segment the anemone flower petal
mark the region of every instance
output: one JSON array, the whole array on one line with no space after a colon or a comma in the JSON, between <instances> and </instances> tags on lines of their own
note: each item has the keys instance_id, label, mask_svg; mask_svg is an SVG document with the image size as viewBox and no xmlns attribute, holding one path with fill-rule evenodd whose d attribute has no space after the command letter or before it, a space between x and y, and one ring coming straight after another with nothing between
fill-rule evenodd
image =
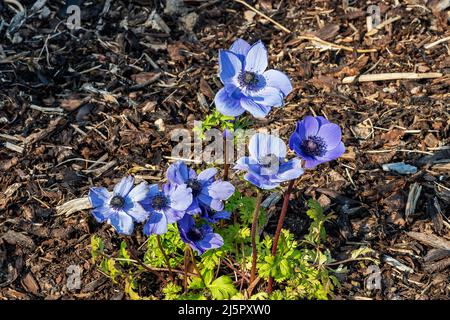
<instances>
[{"instance_id":1,"label":"anemone flower petal","mask_svg":"<svg viewBox=\"0 0 450 320\"><path fill-rule=\"evenodd\" d=\"M298 131L294 131L291 135L289 139L289 148L295 152L297 154L299 154L301 151L301 147L302 141L300 135L296 132Z\"/></svg>"},{"instance_id":2,"label":"anemone flower petal","mask_svg":"<svg viewBox=\"0 0 450 320\"><path fill-rule=\"evenodd\" d=\"M237 85L237 80L238 76L242 71L243 67L241 61L238 56L234 53L230 51L226 50L219 50L219 76L223 84L232 83Z\"/></svg>"},{"instance_id":3,"label":"anemone flower petal","mask_svg":"<svg viewBox=\"0 0 450 320\"><path fill-rule=\"evenodd\" d=\"M115 210L114 210L106 204L106 205L97 207L92 210L92 214L97 221L101 223L109 219L111 215L115 214Z\"/></svg>"},{"instance_id":4,"label":"anemone flower petal","mask_svg":"<svg viewBox=\"0 0 450 320\"><path fill-rule=\"evenodd\" d=\"M319 124L319 127L329 123L331 122L324 117L322 116L317 116L315 117Z\"/></svg>"},{"instance_id":5,"label":"anemone flower petal","mask_svg":"<svg viewBox=\"0 0 450 320\"><path fill-rule=\"evenodd\" d=\"M318 157L319 160L327 161L331 161L336 159L340 157L344 152L345 154L345 147L343 143L341 142L340 142L337 147L331 150L328 150L324 156L322 157Z\"/></svg>"},{"instance_id":6,"label":"anemone flower petal","mask_svg":"<svg viewBox=\"0 0 450 320\"><path fill-rule=\"evenodd\" d=\"M271 107L263 105L258 104L251 99L251 98L244 97L240 99L240 103L242 107L243 108L250 113L256 118L263 118L267 116L271 109Z\"/></svg>"},{"instance_id":7,"label":"anemone flower petal","mask_svg":"<svg viewBox=\"0 0 450 320\"><path fill-rule=\"evenodd\" d=\"M247 54L245 61L245 71L248 71L256 73L261 74L265 71L268 65L268 57L267 50L261 40L252 45Z\"/></svg>"},{"instance_id":8,"label":"anemone flower petal","mask_svg":"<svg viewBox=\"0 0 450 320\"><path fill-rule=\"evenodd\" d=\"M106 205L110 202L111 194L106 188L102 187L93 187L89 189L88 198L93 208L102 207L100 206Z\"/></svg>"},{"instance_id":9,"label":"anemone flower petal","mask_svg":"<svg viewBox=\"0 0 450 320\"><path fill-rule=\"evenodd\" d=\"M202 204L209 207L214 210L219 211L223 210L223 208L224 206L222 201L220 200L214 199L210 196L206 194L202 193L200 193L197 197L198 201Z\"/></svg>"},{"instance_id":10,"label":"anemone flower petal","mask_svg":"<svg viewBox=\"0 0 450 320\"><path fill-rule=\"evenodd\" d=\"M154 211L156 212L152 212L149 219L144 226L143 230L146 235L156 234L160 235L166 233L168 229L168 225L166 217L164 214Z\"/></svg>"},{"instance_id":11,"label":"anemone flower petal","mask_svg":"<svg viewBox=\"0 0 450 320\"><path fill-rule=\"evenodd\" d=\"M317 135L324 139L328 150L333 149L337 147L341 141L341 130L339 126L333 123L329 123L320 127L319 131L318 131Z\"/></svg>"},{"instance_id":12,"label":"anemone flower petal","mask_svg":"<svg viewBox=\"0 0 450 320\"><path fill-rule=\"evenodd\" d=\"M230 182L226 181L216 181L211 184L211 185L207 187L207 191L208 195L212 197L214 199L222 200L226 200L232 196L235 190L235 188Z\"/></svg>"},{"instance_id":13,"label":"anemone flower petal","mask_svg":"<svg viewBox=\"0 0 450 320\"><path fill-rule=\"evenodd\" d=\"M249 151L251 158L256 159L260 159L268 155L274 155L280 158L285 158L286 154L286 146L282 139L275 136L263 133L257 133L251 137L249 144Z\"/></svg>"},{"instance_id":14,"label":"anemone flower petal","mask_svg":"<svg viewBox=\"0 0 450 320\"><path fill-rule=\"evenodd\" d=\"M204 250L213 249L219 248L223 246L224 242L223 238L218 234L216 233L209 233L205 235L203 239L197 242L196 245Z\"/></svg>"},{"instance_id":15,"label":"anemone flower petal","mask_svg":"<svg viewBox=\"0 0 450 320\"><path fill-rule=\"evenodd\" d=\"M304 140L310 136L316 136L318 132L319 128L319 124L315 117L311 116L306 116L303 120L298 122L297 125L296 132L299 134L301 139Z\"/></svg>"},{"instance_id":16,"label":"anemone flower petal","mask_svg":"<svg viewBox=\"0 0 450 320\"><path fill-rule=\"evenodd\" d=\"M183 211L175 210L171 208L168 208L164 210L164 213L166 217L168 225L169 224L174 223L178 221L184 217L185 213L185 211Z\"/></svg>"},{"instance_id":17,"label":"anemone flower petal","mask_svg":"<svg viewBox=\"0 0 450 320\"><path fill-rule=\"evenodd\" d=\"M197 179L197 175L195 171L196 170L194 170L190 168L189 171L189 179Z\"/></svg>"},{"instance_id":18,"label":"anemone flower petal","mask_svg":"<svg viewBox=\"0 0 450 320\"><path fill-rule=\"evenodd\" d=\"M122 211L119 211L115 214L110 216L108 220L109 223L115 228L118 233L127 235L131 235L133 231L134 227L133 220L131 216Z\"/></svg>"},{"instance_id":19,"label":"anemone flower petal","mask_svg":"<svg viewBox=\"0 0 450 320\"><path fill-rule=\"evenodd\" d=\"M229 50L237 55L243 64L245 63L245 58L250 48L251 47L249 43L242 39L238 38L232 45Z\"/></svg>"},{"instance_id":20,"label":"anemone flower petal","mask_svg":"<svg viewBox=\"0 0 450 320\"><path fill-rule=\"evenodd\" d=\"M262 189L268 190L273 189L279 186L279 182L272 182L265 178L261 176L255 174L251 172L249 172L244 175L244 179L259 188Z\"/></svg>"},{"instance_id":21,"label":"anemone flower petal","mask_svg":"<svg viewBox=\"0 0 450 320\"><path fill-rule=\"evenodd\" d=\"M197 178L198 180L203 181L208 181L214 178L214 177L218 172L219 171L215 168L209 168L205 170L201 172L200 172Z\"/></svg>"},{"instance_id":22,"label":"anemone flower petal","mask_svg":"<svg viewBox=\"0 0 450 320\"><path fill-rule=\"evenodd\" d=\"M184 233L187 233L190 228L195 224L195 221L193 217L188 215L184 215L183 218L178 221L177 220L178 229Z\"/></svg>"},{"instance_id":23,"label":"anemone flower petal","mask_svg":"<svg viewBox=\"0 0 450 320\"><path fill-rule=\"evenodd\" d=\"M187 209L191 204L193 199L192 193L192 189L187 187L186 185L178 185L174 190L170 191L169 198L170 196L170 207L174 209L179 211L183 211Z\"/></svg>"},{"instance_id":24,"label":"anemone flower petal","mask_svg":"<svg viewBox=\"0 0 450 320\"><path fill-rule=\"evenodd\" d=\"M193 215L200 214L202 211L198 201L196 198L193 198L192 204L186 209L186 214L191 215Z\"/></svg>"},{"instance_id":25,"label":"anemone flower petal","mask_svg":"<svg viewBox=\"0 0 450 320\"><path fill-rule=\"evenodd\" d=\"M114 195L117 195L125 198L131 190L133 187L134 182L134 178L131 176L125 176L127 177L123 177L119 183L115 186L113 191Z\"/></svg>"},{"instance_id":26,"label":"anemone flower petal","mask_svg":"<svg viewBox=\"0 0 450 320\"><path fill-rule=\"evenodd\" d=\"M283 94L278 88L266 86L260 90L254 92L250 92L248 97L252 99L253 101L259 105L261 105L269 107L278 107L283 105Z\"/></svg>"},{"instance_id":27,"label":"anemone flower petal","mask_svg":"<svg viewBox=\"0 0 450 320\"><path fill-rule=\"evenodd\" d=\"M322 159L322 160L315 158L311 158L312 157L308 158L304 158L303 160L305 161L304 168L309 169L314 168L318 165L323 163L327 161Z\"/></svg>"},{"instance_id":28,"label":"anemone flower petal","mask_svg":"<svg viewBox=\"0 0 450 320\"><path fill-rule=\"evenodd\" d=\"M236 163L233 168L235 170L249 170L249 167L250 163L258 163L253 158L247 157L240 157L236 162Z\"/></svg>"},{"instance_id":29,"label":"anemone flower petal","mask_svg":"<svg viewBox=\"0 0 450 320\"><path fill-rule=\"evenodd\" d=\"M216 221L221 220L226 220L230 219L231 215L231 212L225 211L218 211L220 212L215 212L211 217L212 219Z\"/></svg>"},{"instance_id":30,"label":"anemone flower petal","mask_svg":"<svg viewBox=\"0 0 450 320\"><path fill-rule=\"evenodd\" d=\"M292 85L290 80L287 75L280 71L272 69L271 69L264 72L263 75L265 77L267 86L272 87L278 88L282 92L284 96L286 96L293 90Z\"/></svg>"},{"instance_id":31,"label":"anemone flower petal","mask_svg":"<svg viewBox=\"0 0 450 320\"><path fill-rule=\"evenodd\" d=\"M184 184L189 178L189 170L185 163L182 161L177 161L177 162L169 166L166 173L167 179L170 183L177 184L175 185Z\"/></svg>"},{"instance_id":32,"label":"anemone flower petal","mask_svg":"<svg viewBox=\"0 0 450 320\"><path fill-rule=\"evenodd\" d=\"M147 183L145 182L141 182L141 183L133 188L128 194L127 199L129 199L133 202L138 202L144 200L148 195L149 191L149 187Z\"/></svg>"},{"instance_id":33,"label":"anemone flower petal","mask_svg":"<svg viewBox=\"0 0 450 320\"><path fill-rule=\"evenodd\" d=\"M276 180L277 179L281 182L295 179L302 175L304 171L301 166L301 160L296 158L295 158L281 164L280 167L279 171L276 176Z\"/></svg>"},{"instance_id":34,"label":"anemone flower petal","mask_svg":"<svg viewBox=\"0 0 450 320\"><path fill-rule=\"evenodd\" d=\"M143 208L139 203L134 203L134 204L130 209L125 212L132 217L136 222L141 223L145 221L149 216L149 215L148 211Z\"/></svg>"},{"instance_id":35,"label":"anemone flower petal","mask_svg":"<svg viewBox=\"0 0 450 320\"><path fill-rule=\"evenodd\" d=\"M238 116L245 112L245 110L241 104L240 98L236 99L227 91L227 88L221 88L217 93L214 99L215 106L220 113L226 116Z\"/></svg>"}]
</instances>

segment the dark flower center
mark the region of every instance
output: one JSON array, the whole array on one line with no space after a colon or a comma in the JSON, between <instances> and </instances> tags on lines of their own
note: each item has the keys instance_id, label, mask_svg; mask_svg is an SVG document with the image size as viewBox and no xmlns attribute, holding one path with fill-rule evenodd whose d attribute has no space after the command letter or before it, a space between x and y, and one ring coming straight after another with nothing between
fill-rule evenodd
<instances>
[{"instance_id":1,"label":"dark flower center","mask_svg":"<svg viewBox=\"0 0 450 320\"><path fill-rule=\"evenodd\" d=\"M110 201L110 206L114 208L115 209L119 209L123 207L125 202L125 199L121 196L115 195Z\"/></svg>"},{"instance_id":2,"label":"dark flower center","mask_svg":"<svg viewBox=\"0 0 450 320\"><path fill-rule=\"evenodd\" d=\"M258 78L256 74L252 72L246 71L244 74L243 79L244 83L248 85L256 85L258 82Z\"/></svg>"},{"instance_id":3,"label":"dark flower center","mask_svg":"<svg viewBox=\"0 0 450 320\"><path fill-rule=\"evenodd\" d=\"M279 164L279 157L274 154L269 154L260 158L260 163L261 167L265 168L269 168L280 165Z\"/></svg>"},{"instance_id":4,"label":"dark flower center","mask_svg":"<svg viewBox=\"0 0 450 320\"><path fill-rule=\"evenodd\" d=\"M194 226L190 228L187 234L188 238L195 242L202 240L204 236L200 230L200 229Z\"/></svg>"},{"instance_id":5,"label":"dark flower center","mask_svg":"<svg viewBox=\"0 0 450 320\"><path fill-rule=\"evenodd\" d=\"M277 173L279 169L280 161L279 157L274 154L269 154L260 158L259 161L261 168L261 174L266 175L276 174Z\"/></svg>"},{"instance_id":6,"label":"dark flower center","mask_svg":"<svg viewBox=\"0 0 450 320\"><path fill-rule=\"evenodd\" d=\"M154 196L154 197L151 201L151 202L153 209L158 210L160 210L164 208L168 205L169 200L168 199L165 195L161 194L158 194Z\"/></svg>"},{"instance_id":7,"label":"dark flower center","mask_svg":"<svg viewBox=\"0 0 450 320\"><path fill-rule=\"evenodd\" d=\"M202 190L202 186L200 182L198 180L194 179L189 179L187 182L187 186L192 189L192 194L193 196L197 196L201 191Z\"/></svg>"},{"instance_id":8,"label":"dark flower center","mask_svg":"<svg viewBox=\"0 0 450 320\"><path fill-rule=\"evenodd\" d=\"M249 89L253 89L259 84L260 80L257 74L253 72L248 71L244 71L239 77L239 79L241 86L247 87Z\"/></svg>"},{"instance_id":9,"label":"dark flower center","mask_svg":"<svg viewBox=\"0 0 450 320\"><path fill-rule=\"evenodd\" d=\"M322 137L316 136L311 136L309 137L303 141L301 147L304 152L308 155L313 156L323 156L326 152L327 145L326 144Z\"/></svg>"}]
</instances>

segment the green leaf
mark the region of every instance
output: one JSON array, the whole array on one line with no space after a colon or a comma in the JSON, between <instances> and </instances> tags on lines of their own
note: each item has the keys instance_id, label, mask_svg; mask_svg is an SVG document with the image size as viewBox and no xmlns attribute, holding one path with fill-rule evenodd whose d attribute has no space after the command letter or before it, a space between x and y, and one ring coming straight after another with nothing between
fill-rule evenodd
<instances>
[{"instance_id":1,"label":"green leaf","mask_svg":"<svg viewBox=\"0 0 450 320\"><path fill-rule=\"evenodd\" d=\"M116 280L115 280L117 276L122 274L122 272L118 269L116 267L116 262L114 259L110 258L104 258L100 265L100 269L111 278L113 282L116 282Z\"/></svg>"},{"instance_id":2,"label":"green leaf","mask_svg":"<svg viewBox=\"0 0 450 320\"><path fill-rule=\"evenodd\" d=\"M124 291L128 296L131 300L142 300L142 299L137 292L136 292L133 290L137 288L137 284L134 280L130 279L126 279L125 282L125 286Z\"/></svg>"},{"instance_id":3,"label":"green leaf","mask_svg":"<svg viewBox=\"0 0 450 320\"><path fill-rule=\"evenodd\" d=\"M165 296L164 297L165 300L174 300L178 299L179 296L182 291L182 287L171 282L169 282L162 290Z\"/></svg>"},{"instance_id":4,"label":"green leaf","mask_svg":"<svg viewBox=\"0 0 450 320\"><path fill-rule=\"evenodd\" d=\"M132 263L128 260L130 260L130 256L127 250L126 249L127 245L125 241L122 241L121 243L119 252L118 256L119 260L120 258L119 263L124 266L129 265Z\"/></svg>"},{"instance_id":5,"label":"green leaf","mask_svg":"<svg viewBox=\"0 0 450 320\"><path fill-rule=\"evenodd\" d=\"M229 299L237 293L238 291L234 286L231 278L227 276L221 276L212 282L212 283L209 287L210 290L213 298L217 300L222 300Z\"/></svg>"},{"instance_id":6,"label":"green leaf","mask_svg":"<svg viewBox=\"0 0 450 320\"><path fill-rule=\"evenodd\" d=\"M356 259L366 255L374 253L374 250L368 247L363 246L363 247L356 249L351 252L351 259Z\"/></svg>"},{"instance_id":7,"label":"green leaf","mask_svg":"<svg viewBox=\"0 0 450 320\"><path fill-rule=\"evenodd\" d=\"M199 276L196 276L192 278L188 286L189 289L201 289L205 288L205 286L202 280Z\"/></svg>"},{"instance_id":8,"label":"green leaf","mask_svg":"<svg viewBox=\"0 0 450 320\"><path fill-rule=\"evenodd\" d=\"M93 262L94 264L96 260L96 258L104 252L104 243L101 237L96 235L93 235L91 238L91 254Z\"/></svg>"},{"instance_id":9,"label":"green leaf","mask_svg":"<svg viewBox=\"0 0 450 320\"><path fill-rule=\"evenodd\" d=\"M224 210L232 212L238 211L240 215L240 218L245 226L251 225L253 219L253 215L256 204L256 197L250 197L242 196L237 190L229 200L228 200ZM259 217L259 225L264 225L266 218L266 213L265 209L261 207Z\"/></svg>"}]
</instances>

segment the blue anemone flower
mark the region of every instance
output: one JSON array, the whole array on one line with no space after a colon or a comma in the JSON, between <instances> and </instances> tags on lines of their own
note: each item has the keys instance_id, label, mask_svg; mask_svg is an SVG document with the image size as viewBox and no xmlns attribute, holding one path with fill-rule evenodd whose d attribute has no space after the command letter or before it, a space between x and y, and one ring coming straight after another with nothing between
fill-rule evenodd
<instances>
[{"instance_id":1,"label":"blue anemone flower","mask_svg":"<svg viewBox=\"0 0 450 320\"><path fill-rule=\"evenodd\" d=\"M148 218L148 214L138 202L145 198L148 192L148 185L144 182L133 188L134 182L134 177L128 176L123 178L114 188L112 194L105 187L94 187L90 188L88 196L90 202L93 208L92 214L97 221L102 223L106 221L113 226L118 233L128 235L132 234L134 227L134 222L143 222Z\"/></svg>"},{"instance_id":2,"label":"blue anemone flower","mask_svg":"<svg viewBox=\"0 0 450 320\"><path fill-rule=\"evenodd\" d=\"M201 225L197 225L192 215L186 215L177 223L181 239L200 255L209 249L213 249L220 248L224 242L222 237L218 234L213 232L213 228L206 224Z\"/></svg>"},{"instance_id":3,"label":"blue anemone flower","mask_svg":"<svg viewBox=\"0 0 450 320\"><path fill-rule=\"evenodd\" d=\"M290 137L289 144L290 148L300 157L305 161L305 168L312 168L322 163L334 160L341 156L345 151L345 147L341 140L341 130L339 126L330 122L322 116L315 117L311 116L307 116L302 120L297 122L296 128Z\"/></svg>"},{"instance_id":4,"label":"blue anemone flower","mask_svg":"<svg viewBox=\"0 0 450 320\"><path fill-rule=\"evenodd\" d=\"M167 179L171 184L178 185L186 184L192 191L193 202L186 211L189 215L201 213L203 207L210 208L216 211L222 211L224 207L223 201L226 200L232 196L235 190L234 186L229 182L214 179L218 172L216 168L210 168L203 171L197 175L193 169L188 168L186 164L182 161L178 161L170 166L167 171Z\"/></svg>"},{"instance_id":5,"label":"blue anemone flower","mask_svg":"<svg viewBox=\"0 0 450 320\"><path fill-rule=\"evenodd\" d=\"M177 185L166 184L162 186L162 191L160 191L157 184L149 185L149 191L145 199L141 200L140 204L150 213L150 217L144 226L144 233L147 235L156 234L160 235L166 233L168 229L168 224L174 223L183 218L185 211L192 203L192 190L185 185Z\"/></svg>"},{"instance_id":6,"label":"blue anemone flower","mask_svg":"<svg viewBox=\"0 0 450 320\"><path fill-rule=\"evenodd\" d=\"M251 137L249 145L249 157L241 157L233 168L237 170L243 170L247 172L243 178L261 189L272 189L278 187L282 182L298 178L304 172L301 166L301 162L297 157L285 162L286 152L286 145L281 139L275 136L263 133L257 133Z\"/></svg>"},{"instance_id":7,"label":"blue anemone flower","mask_svg":"<svg viewBox=\"0 0 450 320\"><path fill-rule=\"evenodd\" d=\"M288 77L280 71L271 69L266 71L268 64L268 60L267 51L263 43L259 41L250 46L247 42L241 39L237 39L233 44L229 50L219 50L219 75L224 87L215 95L215 104L218 111L227 116L238 116L247 111L255 117L262 118L266 116L270 111L272 107L283 106L283 100L292 90L292 86Z\"/></svg>"}]
</instances>

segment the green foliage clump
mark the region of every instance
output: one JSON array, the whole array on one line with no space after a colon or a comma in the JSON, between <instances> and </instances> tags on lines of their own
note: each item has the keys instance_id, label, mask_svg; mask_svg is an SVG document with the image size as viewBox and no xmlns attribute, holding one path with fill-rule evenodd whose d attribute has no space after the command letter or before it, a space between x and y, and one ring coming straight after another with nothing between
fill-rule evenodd
<instances>
[{"instance_id":1,"label":"green foliage clump","mask_svg":"<svg viewBox=\"0 0 450 320\"><path fill-rule=\"evenodd\" d=\"M215 110L208 115L207 115L205 119L196 126L194 128L194 132L196 132L202 140L205 139L205 132L212 129L227 130L231 132L236 131L240 129L244 129L248 128L251 124L251 120L244 116L236 118L231 116L226 116L222 114L219 111Z\"/></svg>"},{"instance_id":2,"label":"green foliage clump","mask_svg":"<svg viewBox=\"0 0 450 320\"><path fill-rule=\"evenodd\" d=\"M196 264L193 265L189 251L179 236L176 224L170 225L168 232L160 237L161 242L170 264L170 268L177 271L173 273L174 279L170 279L165 258L159 247L156 235L148 238L142 263L130 258L126 243L122 242L115 255L106 255L103 241L99 236L93 236L91 243L92 258L99 266L99 270L116 283L123 283L127 296L131 299L165 299L169 300L238 299L327 299L339 283L335 275L335 271L328 266L333 260L329 251L325 246L326 234L325 223L333 219L333 215L325 215L319 204L312 200L308 201L307 215L311 220L308 232L301 241L296 240L290 231L283 229L279 241L277 254L272 257L271 250L273 242L272 236L266 235L257 242L258 258L257 265L258 275L262 279L256 289L249 295L247 278L250 271L252 254L250 232L253 212L256 204L255 198L245 196L237 192L228 201L225 209L233 213L230 221L220 223L216 231L224 238L224 245L219 249L206 251L202 256L196 258ZM139 293L141 287L146 285L144 275L152 270L165 271L160 274L168 280L160 290L147 297L142 297ZM275 290L271 294L265 293L265 285L270 276L274 278ZM261 208L259 225L264 225L267 220L266 210ZM367 249L355 254L355 258L368 253ZM188 273L187 279L183 270L186 264Z\"/></svg>"}]
</instances>

